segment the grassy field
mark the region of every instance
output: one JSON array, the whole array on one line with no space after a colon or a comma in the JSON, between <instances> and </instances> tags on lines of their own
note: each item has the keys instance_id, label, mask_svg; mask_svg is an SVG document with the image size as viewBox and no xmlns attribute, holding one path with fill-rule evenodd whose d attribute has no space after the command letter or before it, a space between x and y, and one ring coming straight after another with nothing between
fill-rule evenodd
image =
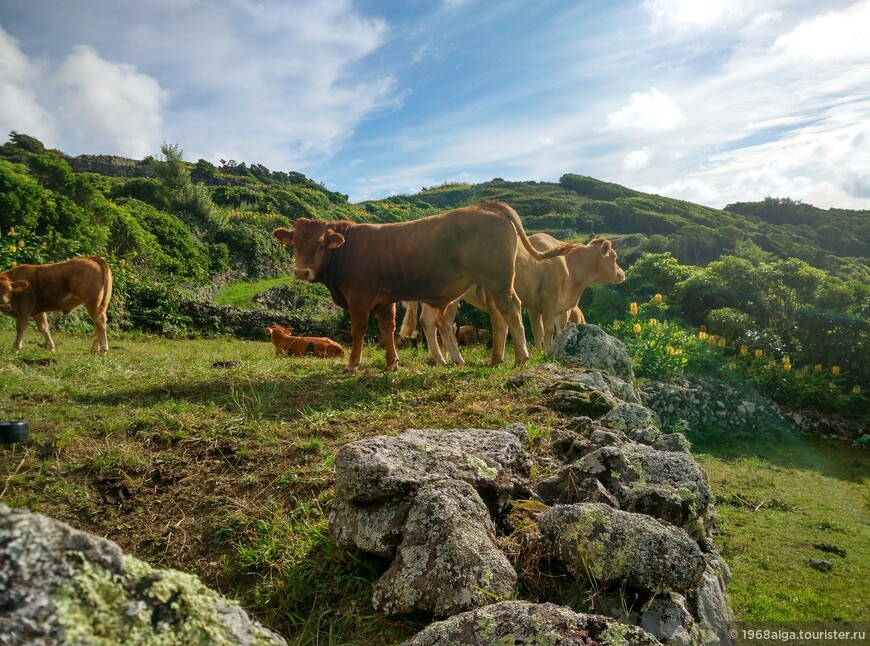
<instances>
[{"instance_id":1,"label":"grassy field","mask_svg":"<svg viewBox=\"0 0 870 646\"><path fill-rule=\"evenodd\" d=\"M375 616L370 605L372 587L387 565L384 561L337 549L329 539L326 519L332 494L332 460L336 448L354 439L412 428L497 427L523 421L536 439L543 438L563 420L542 406L530 390L507 390L507 378L519 371L511 366L489 369L484 348L471 349L466 367L437 367L425 364L425 350L401 350L399 373L385 374L383 350L367 345L359 372L346 376L339 361L276 359L270 343L229 339L173 341L147 337L110 338L111 352L103 357L91 355L87 338L58 333L55 356L36 345L38 334L29 329L24 350L0 360L0 419L28 419L33 439L26 445L0 446L0 500L13 506L26 506L117 542L128 552L159 566L195 572L210 586L240 600L253 615L297 644L392 644L422 627L420 619L388 620ZM722 534L716 539L732 567L731 602L740 619L867 619L870 550L868 454L845 444L826 444L784 439L710 437L698 442L697 457L709 475L718 499ZM835 566L830 573L809 569L809 558L828 558ZM829 543L847 552L845 558L815 550L811 543ZM0 329L0 348L11 348L12 330Z\"/></svg>"}]
</instances>

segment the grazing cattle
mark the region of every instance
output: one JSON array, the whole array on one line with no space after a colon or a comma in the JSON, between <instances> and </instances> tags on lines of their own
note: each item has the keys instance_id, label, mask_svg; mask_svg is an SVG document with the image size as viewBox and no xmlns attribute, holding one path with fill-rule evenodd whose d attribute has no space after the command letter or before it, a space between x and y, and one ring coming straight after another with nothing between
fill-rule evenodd
<instances>
[{"instance_id":1,"label":"grazing cattle","mask_svg":"<svg viewBox=\"0 0 870 646\"><path fill-rule=\"evenodd\" d=\"M515 290L529 314L536 348L542 349L552 343L553 338L567 325L570 316L576 322L586 321L576 304L586 287L593 284L617 284L624 281L625 273L617 264L617 255L609 240L596 239L585 245L576 245L564 255L550 258L542 262L533 261L523 248L518 249L516 260ZM486 293L471 287L460 297L482 310L490 312L492 325L492 341L491 364L503 362L506 337L505 322L493 314L491 306L486 302ZM443 363L435 334L437 313L424 305L419 316L428 342L430 352L435 360ZM437 327L454 363L463 364L462 356L443 331L449 329L449 308ZM535 234L529 238L533 245L542 251L565 247L563 243L546 234ZM403 331L417 325L415 319L403 322ZM416 316L416 308L409 306L405 317Z\"/></svg>"},{"instance_id":2,"label":"grazing cattle","mask_svg":"<svg viewBox=\"0 0 870 646\"><path fill-rule=\"evenodd\" d=\"M303 337L293 335L293 330L276 324L265 329L270 336L275 348L276 356L280 357L291 356L312 356L320 358L344 357L344 351L342 346L328 337Z\"/></svg>"},{"instance_id":3,"label":"grazing cattle","mask_svg":"<svg viewBox=\"0 0 870 646\"><path fill-rule=\"evenodd\" d=\"M398 360L394 342L395 303L399 301L421 301L442 311L474 283L486 292L492 311L501 314L514 341L515 359L519 365L528 359L521 314L521 304L514 290L514 260L520 243L536 261L566 253L571 244L541 253L531 246L516 212L503 202L490 201L407 222L384 224L361 224L298 219L292 230L277 228L272 234L284 244L294 246L296 278L324 284L330 291L333 301L350 312L352 347L345 370L354 371L360 362L363 339L370 315L377 314L381 338L386 345L386 370L397 370Z\"/></svg>"},{"instance_id":4,"label":"grazing cattle","mask_svg":"<svg viewBox=\"0 0 870 646\"><path fill-rule=\"evenodd\" d=\"M463 346L482 344L487 345L491 344L491 334L489 330L477 328L473 326L467 325L458 328L457 335L457 339L458 345Z\"/></svg>"},{"instance_id":5,"label":"grazing cattle","mask_svg":"<svg viewBox=\"0 0 870 646\"><path fill-rule=\"evenodd\" d=\"M56 311L66 314L84 304L95 326L96 334L92 351L108 352L106 312L112 295L112 273L107 263L100 257L84 257L56 263L40 265L23 264L0 273L0 311L15 318L17 333L13 346L15 350L21 350L28 321L32 318L45 340L47 348L53 352L56 347L49 330L47 312Z\"/></svg>"}]
</instances>

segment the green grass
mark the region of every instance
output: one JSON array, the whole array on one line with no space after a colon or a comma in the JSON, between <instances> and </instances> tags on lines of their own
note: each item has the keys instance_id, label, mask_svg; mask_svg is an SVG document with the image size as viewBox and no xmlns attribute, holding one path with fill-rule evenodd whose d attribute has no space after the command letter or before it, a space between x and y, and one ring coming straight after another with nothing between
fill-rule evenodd
<instances>
[{"instance_id":1,"label":"green grass","mask_svg":"<svg viewBox=\"0 0 870 646\"><path fill-rule=\"evenodd\" d=\"M235 282L223 288L216 294L212 300L217 305L232 306L242 308L250 308L255 296L271 288L285 285L293 281L292 277L284 276L273 278L250 282Z\"/></svg>"},{"instance_id":2,"label":"green grass","mask_svg":"<svg viewBox=\"0 0 870 646\"><path fill-rule=\"evenodd\" d=\"M696 459L707 473L717 498L720 534L715 538L721 552L732 569L733 579L728 588L732 610L739 621L824 621L867 620L870 610L870 453L845 442L783 434L779 437L695 438ZM812 559L825 559L833 564L831 572L821 572L809 566ZM823 543L845 551L845 558L813 547Z\"/></svg>"},{"instance_id":3,"label":"green grass","mask_svg":"<svg viewBox=\"0 0 870 646\"><path fill-rule=\"evenodd\" d=\"M54 363L42 366L31 362L50 357L29 329L23 351L0 358L0 418L29 420L32 440L24 445L0 445L0 497L6 504L28 507L118 542L126 551L159 567L173 567L198 574L206 584L241 601L250 613L297 644L394 644L421 629L423 618L389 620L375 615L370 603L373 586L388 565L384 560L338 549L329 538L327 517L332 497L332 459L338 447L357 438L399 433L408 428L496 428L520 420L528 426L536 445L564 420L541 405L531 388L507 389L506 381L520 370L509 365L490 370L485 348L468 349L464 368L427 365L425 349L400 351L400 371L384 373L384 350L367 344L359 372L345 375L342 362L306 358L277 360L269 342L226 339L192 340L110 336L110 351L105 357L90 355L88 338L58 332ZM716 539L733 570L732 604L740 619L866 619L868 603L868 453L846 445L708 437L695 438L699 461L708 472L719 500L722 534ZM832 573L819 573L805 565L809 558L826 558L835 564ZM813 550L812 543L830 543L848 551L845 559ZM11 348L14 332L0 328L0 348ZM215 361L241 361L239 368L212 367Z\"/></svg>"}]
</instances>

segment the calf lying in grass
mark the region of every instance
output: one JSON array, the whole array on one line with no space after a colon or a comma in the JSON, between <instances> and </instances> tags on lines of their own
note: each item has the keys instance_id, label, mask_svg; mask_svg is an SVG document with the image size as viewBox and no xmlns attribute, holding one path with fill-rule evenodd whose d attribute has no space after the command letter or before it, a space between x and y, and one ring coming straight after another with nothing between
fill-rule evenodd
<instances>
[{"instance_id":1,"label":"calf lying in grass","mask_svg":"<svg viewBox=\"0 0 870 646\"><path fill-rule=\"evenodd\" d=\"M319 358L344 357L344 351L341 345L326 337L307 337L293 336L293 330L279 325L273 325L266 328L266 332L270 335L272 342L275 346L276 356L280 357L287 356L303 356L310 355Z\"/></svg>"}]
</instances>

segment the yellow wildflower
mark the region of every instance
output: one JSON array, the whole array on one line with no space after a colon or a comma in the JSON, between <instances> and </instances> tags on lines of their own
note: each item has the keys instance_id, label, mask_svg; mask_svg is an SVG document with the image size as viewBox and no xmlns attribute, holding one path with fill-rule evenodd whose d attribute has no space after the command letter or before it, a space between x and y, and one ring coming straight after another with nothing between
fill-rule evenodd
<instances>
[{"instance_id":1,"label":"yellow wildflower","mask_svg":"<svg viewBox=\"0 0 870 646\"><path fill-rule=\"evenodd\" d=\"M630 302L630 313L633 317L638 315L638 306L636 302L632 302L631 304Z\"/></svg>"},{"instance_id":2,"label":"yellow wildflower","mask_svg":"<svg viewBox=\"0 0 870 646\"><path fill-rule=\"evenodd\" d=\"M8 248L9 251L14 253L15 252L17 251L17 247L14 245L9 245Z\"/></svg>"},{"instance_id":3,"label":"yellow wildflower","mask_svg":"<svg viewBox=\"0 0 870 646\"><path fill-rule=\"evenodd\" d=\"M119 261L121 266L127 265L126 264L126 259L122 259Z\"/></svg>"},{"instance_id":4,"label":"yellow wildflower","mask_svg":"<svg viewBox=\"0 0 870 646\"><path fill-rule=\"evenodd\" d=\"M658 323L657 319L653 318L650 318L648 322L649 327L657 327Z\"/></svg>"},{"instance_id":5,"label":"yellow wildflower","mask_svg":"<svg viewBox=\"0 0 870 646\"><path fill-rule=\"evenodd\" d=\"M756 349L754 353L754 357L757 359L759 359L762 357L764 353L762 349Z\"/></svg>"},{"instance_id":6,"label":"yellow wildflower","mask_svg":"<svg viewBox=\"0 0 870 646\"><path fill-rule=\"evenodd\" d=\"M856 395L861 393L861 389L860 385L855 385L852 389L852 394L856 394Z\"/></svg>"},{"instance_id":7,"label":"yellow wildflower","mask_svg":"<svg viewBox=\"0 0 870 646\"><path fill-rule=\"evenodd\" d=\"M638 323L633 324L633 330L636 335L640 334L642 330L642 326Z\"/></svg>"},{"instance_id":8,"label":"yellow wildflower","mask_svg":"<svg viewBox=\"0 0 870 646\"><path fill-rule=\"evenodd\" d=\"M814 372L819 373L821 373L823 368L821 364L815 364L814 367Z\"/></svg>"},{"instance_id":9,"label":"yellow wildflower","mask_svg":"<svg viewBox=\"0 0 870 646\"><path fill-rule=\"evenodd\" d=\"M720 337L717 343L719 347L724 348L726 347L726 340L724 337Z\"/></svg>"},{"instance_id":10,"label":"yellow wildflower","mask_svg":"<svg viewBox=\"0 0 870 646\"><path fill-rule=\"evenodd\" d=\"M840 367L835 365L836 366L832 366L831 370L833 375L838 377L841 373L841 371Z\"/></svg>"},{"instance_id":11,"label":"yellow wildflower","mask_svg":"<svg viewBox=\"0 0 870 646\"><path fill-rule=\"evenodd\" d=\"M737 365L736 362L732 361L729 364L729 368L732 370L736 370Z\"/></svg>"},{"instance_id":12,"label":"yellow wildflower","mask_svg":"<svg viewBox=\"0 0 870 646\"><path fill-rule=\"evenodd\" d=\"M18 247L21 248L23 248L25 245L25 241L21 240L18 243Z\"/></svg>"},{"instance_id":13,"label":"yellow wildflower","mask_svg":"<svg viewBox=\"0 0 870 646\"><path fill-rule=\"evenodd\" d=\"M663 300L663 298L661 294L659 293L657 294L655 294L654 299L655 303L660 304L662 304Z\"/></svg>"},{"instance_id":14,"label":"yellow wildflower","mask_svg":"<svg viewBox=\"0 0 870 646\"><path fill-rule=\"evenodd\" d=\"M614 320L613 325L614 330L618 330L620 329L622 325L622 321L620 320Z\"/></svg>"},{"instance_id":15,"label":"yellow wildflower","mask_svg":"<svg viewBox=\"0 0 870 646\"><path fill-rule=\"evenodd\" d=\"M698 334L698 338L699 340L703 340L707 339L709 335L702 329Z\"/></svg>"},{"instance_id":16,"label":"yellow wildflower","mask_svg":"<svg viewBox=\"0 0 870 646\"><path fill-rule=\"evenodd\" d=\"M743 344L740 348L740 355L744 356L748 354L749 350L747 346Z\"/></svg>"}]
</instances>

